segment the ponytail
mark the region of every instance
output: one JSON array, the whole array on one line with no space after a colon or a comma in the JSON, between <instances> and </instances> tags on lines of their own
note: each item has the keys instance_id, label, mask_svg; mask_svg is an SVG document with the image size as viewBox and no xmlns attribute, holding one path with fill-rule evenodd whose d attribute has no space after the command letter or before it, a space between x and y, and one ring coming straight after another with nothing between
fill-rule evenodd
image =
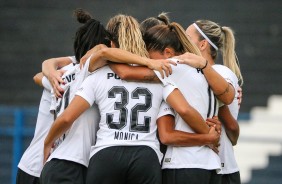
<instances>
[{"instance_id":1,"label":"ponytail","mask_svg":"<svg viewBox=\"0 0 282 184\"><path fill-rule=\"evenodd\" d=\"M169 47L173 48L175 52L180 53L190 52L199 55L201 55L200 51L194 43L188 39L183 28L178 23L174 22L170 23L172 24L164 25L157 25L148 30L144 35L144 40L146 44L148 50L158 51L162 52L166 49L165 48Z\"/></svg>"},{"instance_id":2,"label":"ponytail","mask_svg":"<svg viewBox=\"0 0 282 184\"><path fill-rule=\"evenodd\" d=\"M110 19L107 25L107 30L108 30L110 34L110 38L114 43L115 45L121 49L126 50L132 53L136 54L140 56L147 57L149 56L148 52L147 52L145 44L142 38L142 35L137 20L131 16L123 15L120 14Z\"/></svg>"},{"instance_id":3,"label":"ponytail","mask_svg":"<svg viewBox=\"0 0 282 184\"><path fill-rule=\"evenodd\" d=\"M98 21L92 18L92 17L88 12L84 11L81 9L76 9L74 12L74 16L76 16L78 22L84 24L80 27L79 27L75 35L74 48L75 57L78 63L80 61L81 57L85 55L87 51L99 44L104 44L110 47L110 43L108 39L107 40L108 34L106 30L102 24Z\"/></svg>"},{"instance_id":4,"label":"ponytail","mask_svg":"<svg viewBox=\"0 0 282 184\"><path fill-rule=\"evenodd\" d=\"M181 25L175 22L172 22L171 25L172 26L174 27L176 34L180 42L183 47L183 51L186 52L188 52L201 56L201 53L197 46L186 36L185 31Z\"/></svg>"},{"instance_id":5,"label":"ponytail","mask_svg":"<svg viewBox=\"0 0 282 184\"><path fill-rule=\"evenodd\" d=\"M242 87L243 84L243 78L241 73L239 64L237 56L235 50L235 38L232 29L228 27L222 27L216 23L208 20L199 20L194 23L201 29L201 30L211 41L212 43L216 45L221 52L223 57L223 64L233 71L238 78L239 82L239 83ZM215 60L217 56L217 51L214 47L210 46L210 52L213 59ZM201 40L205 39L200 33L200 40Z\"/></svg>"},{"instance_id":6,"label":"ponytail","mask_svg":"<svg viewBox=\"0 0 282 184\"><path fill-rule=\"evenodd\" d=\"M244 85L243 84L243 78L240 69L239 63L235 50L235 38L232 29L228 27L221 27L222 31L225 36L223 40L224 40L222 49L223 63L226 66L233 71L238 78L240 86Z\"/></svg>"},{"instance_id":7,"label":"ponytail","mask_svg":"<svg viewBox=\"0 0 282 184\"><path fill-rule=\"evenodd\" d=\"M170 22L169 18L167 14L168 13L163 12L156 17L150 17L141 22L140 27L140 29L143 35L144 35L145 32L151 28L157 25L168 25Z\"/></svg>"}]
</instances>

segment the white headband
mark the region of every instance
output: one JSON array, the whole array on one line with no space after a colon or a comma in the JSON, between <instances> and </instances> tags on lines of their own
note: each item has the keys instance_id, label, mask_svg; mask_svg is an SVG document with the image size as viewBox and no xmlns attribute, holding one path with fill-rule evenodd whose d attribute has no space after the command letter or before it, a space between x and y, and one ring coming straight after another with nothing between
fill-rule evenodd
<instances>
[{"instance_id":1,"label":"white headband","mask_svg":"<svg viewBox=\"0 0 282 184\"><path fill-rule=\"evenodd\" d=\"M193 24L198 31L210 44L211 45L213 45L211 46L217 50L218 50L218 47L210 40L198 26L196 23L193 23Z\"/></svg>"}]
</instances>

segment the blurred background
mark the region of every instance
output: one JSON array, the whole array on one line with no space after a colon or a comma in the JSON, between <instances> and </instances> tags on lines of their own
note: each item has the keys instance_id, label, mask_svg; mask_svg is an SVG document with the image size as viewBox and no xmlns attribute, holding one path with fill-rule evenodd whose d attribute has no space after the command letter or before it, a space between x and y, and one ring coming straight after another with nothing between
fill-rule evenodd
<instances>
[{"instance_id":1,"label":"blurred background","mask_svg":"<svg viewBox=\"0 0 282 184\"><path fill-rule=\"evenodd\" d=\"M243 93L243 102L240 110L239 119L241 133L238 145L234 147L241 172L242 183L282 183L282 150L281 146L282 140L282 89L282 0L276 0L246 0L229 1L223 0L211 1L199 0L195 1L179 0L100 0L92 0L76 1L62 0L58 1L52 0L45 1L29 0L12 0L6 1L0 0L0 52L1 56L0 61L1 66L0 79L0 184L7 184L14 183L18 161L30 142L34 132L39 102L43 90L34 84L32 79L35 74L41 71L41 64L45 59L62 56L68 56L73 54L73 40L76 29L80 26L72 15L74 9L82 8L88 11L105 26L109 18L119 13L131 15L141 21L147 17L156 16L162 12L168 12L171 20L179 23L185 28L197 19L208 19L218 23L222 26L229 26L235 31L236 45L236 51L239 59L244 80Z\"/></svg>"}]
</instances>

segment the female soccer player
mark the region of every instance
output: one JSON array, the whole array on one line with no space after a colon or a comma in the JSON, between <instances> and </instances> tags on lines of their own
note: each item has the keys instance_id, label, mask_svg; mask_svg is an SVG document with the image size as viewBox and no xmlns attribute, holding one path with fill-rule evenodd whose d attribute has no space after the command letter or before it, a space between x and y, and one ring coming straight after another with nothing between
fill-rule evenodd
<instances>
[{"instance_id":1,"label":"female soccer player","mask_svg":"<svg viewBox=\"0 0 282 184\"><path fill-rule=\"evenodd\" d=\"M152 38L149 36L147 37L148 41L147 47L150 51L151 57L156 58L168 58L177 55L186 51L191 51L193 48L193 46L186 37L184 31L179 29L180 25L175 24L170 27L166 29L161 29L160 25L157 29L152 30L151 35L153 35L154 31L159 33ZM208 94L207 91L208 87L203 75L200 70L193 70L192 67L189 71L177 72L177 82L182 81L186 83L181 85L182 87L190 83L194 85L189 85L191 89L187 94L191 93L190 94L190 99L194 104L195 107L198 102L198 109L202 112L204 117L211 116L211 118L213 113L214 115L217 108L210 104L214 103L215 105L215 99L212 94ZM209 177L212 176L216 178L218 177L215 172L209 171L213 166L215 170L216 169L220 169L220 164L218 159L216 155L214 155L214 163L209 163L204 164L198 163L198 167L209 168L207 169L200 170L199 174L205 173L206 177L200 178L204 181L209 180ZM141 74L145 75L150 73L147 68L141 71L139 66L139 69L133 69L136 76ZM206 62L207 65L202 68L206 72L212 69ZM179 142L176 141L172 144L177 145L184 145L184 143L179 141ZM185 77L178 77L181 75L184 73L189 75ZM165 159L165 161L170 162L171 158ZM207 96L206 97L207 100L198 98ZM183 126L182 123L178 123L179 126L182 126L185 128L185 125ZM193 99L191 94L194 94L196 99ZM128 60L133 60L137 58L132 57ZM208 95L210 95L210 103L208 101ZM178 35L184 37L180 40ZM169 95L167 99L168 100L173 95ZM169 183L171 181L170 179L166 181ZM145 42L146 40L146 34L149 33L145 33ZM181 42L182 39L187 42ZM168 84L173 82L174 81L169 81ZM180 163L178 166L183 167ZM194 92L198 90L198 94ZM175 103L179 103L182 101L178 101ZM194 172L198 172L197 168ZM217 178L215 182L219 182ZM192 128L189 128L190 133ZM206 153L210 152L207 149ZM177 164L171 167L176 167ZM205 150L201 152L204 154ZM206 160L203 158L202 162ZM200 181L197 179L196 183ZM172 43L168 42L169 39ZM124 72L127 73L128 69ZM131 79L136 80L134 77ZM162 38L159 41L158 38ZM193 72L195 76L193 78ZM198 95L202 93L204 95ZM214 111L211 111L213 107ZM213 155L212 151L210 155ZM200 81L203 79L204 82ZM200 79L196 81L195 79ZM188 175L190 172L188 170ZM225 87L222 89L225 90ZM190 81L193 79L194 81ZM143 79L143 77L140 78ZM211 93L211 91L208 92ZM186 93L183 94L186 95Z\"/></svg>"},{"instance_id":2,"label":"female soccer player","mask_svg":"<svg viewBox=\"0 0 282 184\"><path fill-rule=\"evenodd\" d=\"M234 34L231 28L224 26L223 27L216 23L209 20L199 20L187 27L186 33L197 46L200 49L201 53L213 67L216 70L226 79L234 84L236 89L240 88L238 84L242 86L243 82L243 78L239 67L235 50L235 39ZM239 126L236 120L238 115L240 102L238 102L238 98L234 98L233 102L227 106L222 106L219 111L219 117L222 123L223 123L223 127L220 141L219 154L222 164L222 175L223 173L222 182L223 184L232 183L236 184L241 183L240 178L239 169L236 162L233 149L233 145L236 145L239 135ZM219 65L215 65L215 61L219 52L220 50L223 57L223 64L232 70L231 71L226 69L226 67ZM184 62L190 62L184 59Z\"/></svg>"},{"instance_id":3,"label":"female soccer player","mask_svg":"<svg viewBox=\"0 0 282 184\"><path fill-rule=\"evenodd\" d=\"M45 141L45 157L50 150L52 145L61 133L66 131L70 126L62 129L61 127L67 124L70 125L80 114L91 106L94 101L98 104L101 116L101 120L99 124L100 129L97 133L97 140L96 145L92 148L86 183L145 183L148 181L151 183L161 183L161 176L159 160L161 156L158 149L158 141L155 139L156 123L150 123L155 121L156 111L161 102L161 96L153 95L161 92L161 86L156 84L146 84L122 81L107 67L103 67L87 78L71 103L63 113L63 114L56 119ZM108 30L112 30L111 35L115 45L133 52L142 56L146 56L147 52L143 41L141 35L137 21L133 17L122 15L117 15L110 20L108 24ZM144 168L148 171L143 174ZM57 131L61 132L58 134L53 134ZM130 40L128 43L125 38ZM151 167L147 168L148 163ZM143 112L147 112L145 116Z\"/></svg>"},{"instance_id":4,"label":"female soccer player","mask_svg":"<svg viewBox=\"0 0 282 184\"><path fill-rule=\"evenodd\" d=\"M127 82L120 80L120 78L107 66L98 70L86 79L73 100L64 112L55 121L45 141L44 155L48 156L53 143L59 137L72 125L74 120L83 112L91 106L94 102L98 104L100 110L101 118L99 125L100 129L97 133L97 140L96 145L92 147L91 159L89 165L86 183L161 183L161 179L160 162L162 155L159 150L159 144L156 135L156 122L157 115L162 99L162 86L158 84ZM111 34L112 46L129 50L142 56L146 56L147 52L140 32L138 23L131 16L119 15L110 20L107 27ZM171 85L170 89L175 88ZM96 54L91 57L95 58Z\"/></svg>"},{"instance_id":5,"label":"female soccer player","mask_svg":"<svg viewBox=\"0 0 282 184\"><path fill-rule=\"evenodd\" d=\"M19 170L17 178L17 183L23 183L27 184L32 183L39 183L39 177L43 167L43 142L54 120L54 114L50 114L51 98L50 91L48 94L44 91L40 105L35 134L33 139L29 147L24 154L19 164ZM66 57L50 59L54 63L67 63L71 62L76 63L80 58L83 55L91 48L97 44L103 43L107 44L106 39L106 32L103 26L97 21L93 19L85 12L81 10L76 10L75 14L79 22L85 24L77 30L74 45L76 60L75 57ZM76 149L67 152L65 147L62 146L66 143L63 143L61 147L57 149L52 156L57 159L52 160L45 165L45 171L48 166L61 163L70 165L74 165L77 167L69 167L65 169L66 166L62 167L56 167L56 170L51 169L44 174L45 180L40 182L41 183L60 183L60 178L67 177L65 173L72 169L81 175L72 176L68 176L70 180L75 176L75 181L81 181L80 179L85 176L85 167L88 163L87 151L81 149L79 154ZM67 86L73 82L73 77L77 74L78 76L78 69L75 69L74 63L67 67L71 68L74 73L70 75L70 70L66 76L65 81ZM67 93L64 93L62 103L64 103L63 107L67 104L67 100L71 92ZM69 139L73 138L72 134L73 130L70 130L69 135L64 141L69 141ZM40 83L42 76L36 75L35 82ZM81 159L81 153L86 154L86 161L82 159L78 160L79 156ZM95 121L95 117L90 116L88 121ZM43 85L48 83L46 78L43 78ZM60 150L64 152L63 156L58 154ZM75 154L77 160L74 160L72 153ZM90 132L94 128L90 127L88 131ZM55 172L60 172L60 176ZM52 173L56 173L54 178ZM93 109L91 115L93 115ZM71 147L67 148L71 150ZM57 170L62 169L61 171ZM63 158L63 160L59 159Z\"/></svg>"}]
</instances>

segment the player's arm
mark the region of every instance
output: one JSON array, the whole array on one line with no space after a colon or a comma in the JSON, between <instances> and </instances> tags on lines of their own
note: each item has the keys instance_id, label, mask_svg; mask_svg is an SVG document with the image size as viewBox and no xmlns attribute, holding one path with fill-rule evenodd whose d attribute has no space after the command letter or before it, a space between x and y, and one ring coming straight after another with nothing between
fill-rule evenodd
<instances>
[{"instance_id":1,"label":"player's arm","mask_svg":"<svg viewBox=\"0 0 282 184\"><path fill-rule=\"evenodd\" d=\"M44 163L45 163L49 156L51 148L55 141L56 140L71 127L74 121L86 110L90 107L90 104L83 98L79 96L75 96L74 98L65 110L55 121L51 127L47 136L45 139L44 144Z\"/></svg>"},{"instance_id":2,"label":"player's arm","mask_svg":"<svg viewBox=\"0 0 282 184\"><path fill-rule=\"evenodd\" d=\"M123 64L113 63L110 62L109 65L110 67L122 80L133 81L151 82L160 83L160 81L159 79L152 70L146 67L142 66L132 66L127 64Z\"/></svg>"},{"instance_id":3,"label":"player's arm","mask_svg":"<svg viewBox=\"0 0 282 184\"><path fill-rule=\"evenodd\" d=\"M234 119L234 118L230 112L229 107L225 105L219 108L219 113L218 115L221 121L225 128L226 133L233 146L237 144L237 141L239 137L239 134L240 130L239 125L236 119Z\"/></svg>"},{"instance_id":4,"label":"player's arm","mask_svg":"<svg viewBox=\"0 0 282 184\"><path fill-rule=\"evenodd\" d=\"M42 71L44 75L45 76L47 77L51 84L55 94L57 97L61 97L62 95L60 94L64 92L64 90L60 87L60 83L63 83L63 81L61 78L61 77L65 71L61 70L57 70L59 69L73 62L72 61L69 57L59 57L57 58L53 58L45 60L42 64Z\"/></svg>"},{"instance_id":5,"label":"player's arm","mask_svg":"<svg viewBox=\"0 0 282 184\"><path fill-rule=\"evenodd\" d=\"M157 60L153 60L146 57L142 57L124 50L116 48L108 48L106 47L99 50L95 50L91 58L89 69L90 72L93 72L96 68L95 63L100 61L102 60L106 60L119 63L134 64L146 66L149 68L160 72L161 76L164 77L164 72L163 74L164 71L167 77L172 71L170 64L172 64L176 65L176 63L170 60L161 59Z\"/></svg>"},{"instance_id":6,"label":"player's arm","mask_svg":"<svg viewBox=\"0 0 282 184\"><path fill-rule=\"evenodd\" d=\"M175 89L167 96L166 101L181 117L196 133L206 134L209 132L209 128L205 121L197 110L192 107L186 100L183 95L180 91L179 89Z\"/></svg>"},{"instance_id":7,"label":"player's arm","mask_svg":"<svg viewBox=\"0 0 282 184\"><path fill-rule=\"evenodd\" d=\"M45 88L46 89L51 92L52 87L50 83L46 77L44 76L42 72L38 73L33 77L33 79L35 83L36 84L40 86Z\"/></svg>"},{"instance_id":8,"label":"player's arm","mask_svg":"<svg viewBox=\"0 0 282 184\"><path fill-rule=\"evenodd\" d=\"M215 127L211 127L208 134L202 134L190 133L177 130L174 129L175 125L174 118L172 115L166 115L157 119L158 132L159 134L160 140L163 144L167 145L176 146L197 146L208 145L212 144L213 145L217 145L219 140L220 135L215 129Z\"/></svg>"},{"instance_id":9,"label":"player's arm","mask_svg":"<svg viewBox=\"0 0 282 184\"><path fill-rule=\"evenodd\" d=\"M33 79L35 83L36 84L42 87L43 87L42 80L44 76L42 72L38 73L33 77Z\"/></svg>"},{"instance_id":10,"label":"player's arm","mask_svg":"<svg viewBox=\"0 0 282 184\"><path fill-rule=\"evenodd\" d=\"M200 56L190 53L189 54L188 52L184 54L179 56L173 57L179 60L178 64L179 63L187 64L192 67L200 69L203 73L207 81L217 98L225 104L228 105L233 101L235 95L235 91L234 87L223 78L220 74L215 71L206 59Z\"/></svg>"}]
</instances>

